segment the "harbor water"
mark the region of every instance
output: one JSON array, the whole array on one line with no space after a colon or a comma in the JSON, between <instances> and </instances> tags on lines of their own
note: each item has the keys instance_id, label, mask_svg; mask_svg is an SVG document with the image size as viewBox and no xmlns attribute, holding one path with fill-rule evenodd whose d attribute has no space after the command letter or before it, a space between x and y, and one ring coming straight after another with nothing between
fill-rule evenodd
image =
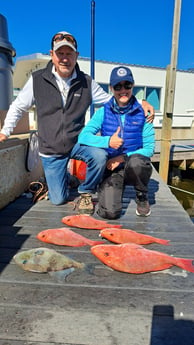
<instances>
[{"instance_id":1,"label":"harbor water","mask_svg":"<svg viewBox=\"0 0 194 345\"><path fill-rule=\"evenodd\" d=\"M179 169L179 174L177 175L171 176L173 177L169 179L169 188L170 186L172 192L178 200L194 222L194 173L193 169L188 169L185 171L180 171Z\"/></svg>"},{"instance_id":2,"label":"harbor water","mask_svg":"<svg viewBox=\"0 0 194 345\"><path fill-rule=\"evenodd\" d=\"M193 223L194 223L194 171L193 169L181 170L174 166L170 166L169 168L168 185L170 187L171 191L175 196L182 206L186 211L189 215ZM159 163L153 163L153 164L155 168L159 173Z\"/></svg>"}]
</instances>

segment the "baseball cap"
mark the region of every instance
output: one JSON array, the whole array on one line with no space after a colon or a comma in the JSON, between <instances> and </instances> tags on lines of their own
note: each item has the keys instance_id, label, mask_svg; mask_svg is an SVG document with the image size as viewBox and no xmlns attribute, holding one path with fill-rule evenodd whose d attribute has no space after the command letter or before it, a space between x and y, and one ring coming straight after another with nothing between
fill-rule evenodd
<instances>
[{"instance_id":1,"label":"baseball cap","mask_svg":"<svg viewBox=\"0 0 194 345\"><path fill-rule=\"evenodd\" d=\"M51 49L53 49L55 51L61 47L64 46L68 46L75 51L77 51L77 42L73 35L70 33L65 31L61 31L57 33L53 36L53 37L51 41Z\"/></svg>"},{"instance_id":2,"label":"baseball cap","mask_svg":"<svg viewBox=\"0 0 194 345\"><path fill-rule=\"evenodd\" d=\"M130 69L126 67L121 66L113 69L110 76L110 84L111 86L115 86L117 84L122 81L128 81L133 84L134 84L134 80L133 75Z\"/></svg>"}]
</instances>

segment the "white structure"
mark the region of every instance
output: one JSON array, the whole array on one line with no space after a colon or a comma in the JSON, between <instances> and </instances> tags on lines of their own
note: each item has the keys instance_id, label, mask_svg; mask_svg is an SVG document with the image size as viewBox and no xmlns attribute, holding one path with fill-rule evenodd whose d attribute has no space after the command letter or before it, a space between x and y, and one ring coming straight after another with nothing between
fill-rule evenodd
<instances>
[{"instance_id":1,"label":"white structure","mask_svg":"<svg viewBox=\"0 0 194 345\"><path fill-rule=\"evenodd\" d=\"M135 82L134 94L140 99L144 98L155 107L156 113L154 123L155 129L161 129L163 115L165 96L166 69L146 66L133 65L114 62L100 61L95 61L95 80L108 92L109 77L112 69L117 66L122 65L128 66L132 71L134 76ZM187 139L193 139L194 121L194 71L186 71L178 70L176 74L176 83L173 118L173 139L180 139L179 137ZM42 68L47 64L51 56L38 53L35 54L26 56L17 59L14 71L13 82L15 92L22 88L24 84L29 77L32 71ZM87 73L90 74L90 59L80 57L78 61L80 68ZM157 139L160 139L159 135L157 135ZM89 113L88 111L87 117L89 117ZM31 115L31 122L32 120L32 113Z\"/></svg>"}]
</instances>

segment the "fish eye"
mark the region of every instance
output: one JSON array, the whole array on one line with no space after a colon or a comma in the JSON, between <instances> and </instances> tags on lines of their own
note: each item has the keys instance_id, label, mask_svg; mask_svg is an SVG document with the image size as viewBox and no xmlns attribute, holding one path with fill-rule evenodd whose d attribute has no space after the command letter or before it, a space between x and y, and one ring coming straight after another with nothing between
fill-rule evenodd
<instances>
[{"instance_id":1,"label":"fish eye","mask_svg":"<svg viewBox=\"0 0 194 345\"><path fill-rule=\"evenodd\" d=\"M110 233L110 236L113 236L113 233Z\"/></svg>"},{"instance_id":2,"label":"fish eye","mask_svg":"<svg viewBox=\"0 0 194 345\"><path fill-rule=\"evenodd\" d=\"M25 259L25 261L24 259L22 263L25 264L29 261Z\"/></svg>"},{"instance_id":3,"label":"fish eye","mask_svg":"<svg viewBox=\"0 0 194 345\"><path fill-rule=\"evenodd\" d=\"M110 253L106 252L105 251L104 256L108 257L106 256L109 256L109 254Z\"/></svg>"}]
</instances>

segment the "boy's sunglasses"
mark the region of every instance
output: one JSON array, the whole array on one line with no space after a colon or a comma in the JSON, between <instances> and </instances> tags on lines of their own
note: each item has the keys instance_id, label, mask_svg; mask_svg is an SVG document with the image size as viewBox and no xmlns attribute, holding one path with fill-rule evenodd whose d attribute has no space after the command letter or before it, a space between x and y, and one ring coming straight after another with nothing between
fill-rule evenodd
<instances>
[{"instance_id":1,"label":"boy's sunglasses","mask_svg":"<svg viewBox=\"0 0 194 345\"><path fill-rule=\"evenodd\" d=\"M53 42L57 42L55 43L65 40L68 42L69 42L74 45L77 50L77 43L75 39L71 36L66 34L58 34L53 38Z\"/></svg>"},{"instance_id":2,"label":"boy's sunglasses","mask_svg":"<svg viewBox=\"0 0 194 345\"><path fill-rule=\"evenodd\" d=\"M122 88L123 86L125 90L129 90L133 88L131 87L133 87L131 83L127 82L126 82L123 84L119 83L114 86L113 87L114 90L116 91L120 91Z\"/></svg>"}]
</instances>

